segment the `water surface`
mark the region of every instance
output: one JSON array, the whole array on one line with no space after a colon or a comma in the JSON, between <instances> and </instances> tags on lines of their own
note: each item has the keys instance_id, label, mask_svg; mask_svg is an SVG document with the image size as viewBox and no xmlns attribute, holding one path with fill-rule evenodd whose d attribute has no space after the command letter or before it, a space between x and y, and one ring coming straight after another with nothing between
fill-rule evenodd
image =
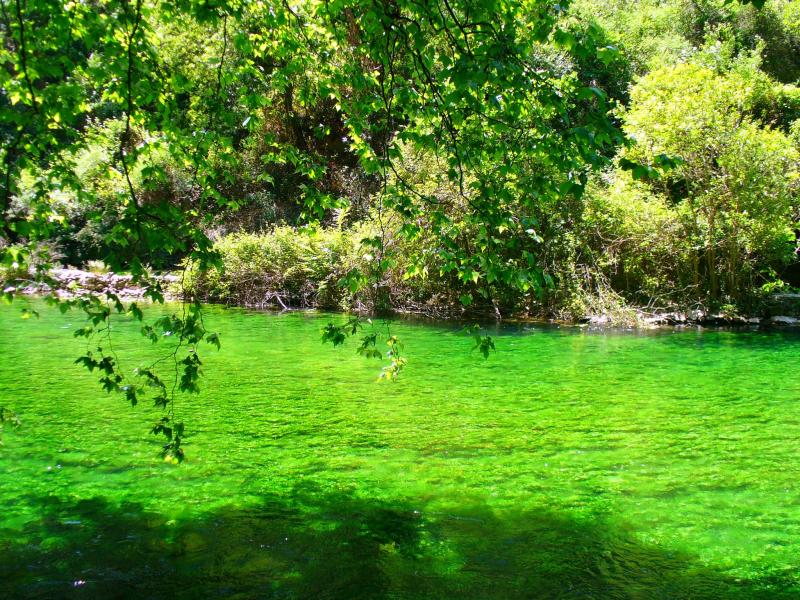
<instances>
[{"instance_id":1,"label":"water surface","mask_svg":"<svg viewBox=\"0 0 800 600\"><path fill-rule=\"evenodd\" d=\"M400 322L391 328L404 342L409 365L396 383L375 382L381 363L356 356L353 344L337 349L319 344L321 326L342 316L308 313L270 314L212 308L207 321L221 336L223 350L206 349L202 395L177 399L176 414L188 424L187 462L175 467L158 458L159 440L147 432L160 413L144 404L132 409L121 398L101 393L94 377L71 363L86 346L70 334L81 324L78 315L43 310L41 319L22 321L17 307L0 308L0 404L14 408L24 423L17 431L5 430L0 455L0 597L281 598L800 598L800 380L797 376L800 337L790 332L664 331L649 334L527 327L498 331L497 352L486 362L454 328ZM124 365L131 368L153 355L131 322L119 321L113 339Z\"/></svg>"}]
</instances>

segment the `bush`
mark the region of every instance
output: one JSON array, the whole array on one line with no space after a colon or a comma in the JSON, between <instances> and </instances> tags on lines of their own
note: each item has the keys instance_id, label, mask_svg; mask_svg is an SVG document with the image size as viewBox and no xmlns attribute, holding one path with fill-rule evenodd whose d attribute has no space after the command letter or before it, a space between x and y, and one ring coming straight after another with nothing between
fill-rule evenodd
<instances>
[{"instance_id":1,"label":"bush","mask_svg":"<svg viewBox=\"0 0 800 600\"><path fill-rule=\"evenodd\" d=\"M668 305L690 297L693 283L688 266L691 262L691 239L687 236L679 211L663 196L655 193L644 184L633 181L628 173L616 172L606 185L594 184L588 189L585 219L585 239L590 247L598 249L596 267L605 274L611 287L623 293L629 300L642 304Z\"/></svg>"},{"instance_id":2,"label":"bush","mask_svg":"<svg viewBox=\"0 0 800 600\"><path fill-rule=\"evenodd\" d=\"M262 234L234 233L219 239L214 246L219 253L224 267L201 273L195 269L190 269L185 284L188 291L208 300L248 306L265 306L269 305L301 307L346 308L351 300L346 290L338 284L359 261L356 253L358 245L352 232L334 228L307 230L281 226Z\"/></svg>"},{"instance_id":3,"label":"bush","mask_svg":"<svg viewBox=\"0 0 800 600\"><path fill-rule=\"evenodd\" d=\"M597 231L597 240L609 254L605 266L618 288L639 302L672 289L671 298L706 302L713 306L736 304L748 310L761 286L769 282L783 266L794 259L794 214L798 201L799 153L787 134L758 122L753 111L755 98L763 98L763 84L734 71L723 76L703 67L686 64L658 70L641 79L631 92L631 106L621 114L627 131L636 144L624 153L624 157L654 166L662 154L682 159L678 167L661 178L644 183L632 183L629 175L613 174L611 184L593 192L589 216Z\"/></svg>"}]
</instances>

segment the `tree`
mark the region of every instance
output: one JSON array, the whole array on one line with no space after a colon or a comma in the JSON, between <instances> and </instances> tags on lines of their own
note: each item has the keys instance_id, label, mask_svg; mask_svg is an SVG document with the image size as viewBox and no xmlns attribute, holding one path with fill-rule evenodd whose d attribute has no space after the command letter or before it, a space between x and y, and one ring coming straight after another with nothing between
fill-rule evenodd
<instances>
[{"instance_id":1,"label":"tree","mask_svg":"<svg viewBox=\"0 0 800 600\"><path fill-rule=\"evenodd\" d=\"M748 309L761 285L773 281L775 272L793 259L796 244L793 228L800 181L800 155L787 134L763 121L765 99L783 87L742 65L722 75L695 63L656 70L641 78L631 90L631 105L621 113L625 132L636 142L621 153L620 166L631 168L627 161L633 161L632 176L619 170L611 176L612 184L593 191L592 218L606 238L617 240L609 244L620 261L621 286L650 296L665 295L674 300L692 299L717 307L726 304ZM668 172L649 177L648 167L663 166L667 156L679 159Z\"/></svg>"},{"instance_id":2,"label":"tree","mask_svg":"<svg viewBox=\"0 0 800 600\"><path fill-rule=\"evenodd\" d=\"M341 283L353 287L377 285L394 259L386 243L389 212L396 216L391 225L410 239L427 229L442 260L441 271L473 286L461 301L470 303L474 295L493 301L500 285L526 293L547 285L538 256L544 217L564 199L581 195L591 170L606 164L623 137L609 117L605 91L552 61L556 54L590 66L608 63L616 53L596 28L577 28L563 20L565 5L535 0L351 0L287 2L100 0L84 3L55 0L2 0L2 94L0 101L3 177L0 186L2 262L12 275L4 293L9 299L27 279L45 281L53 258L47 243L65 223L64 193L91 207L111 204L113 212L86 213L89 221L105 218L101 243L105 262L115 271L129 271L154 302L164 301L160 282L151 275L185 258L203 271L218 262L207 232L218 212L236 209L236 173L244 156L257 157L265 185L277 187L290 180L302 203L302 220L314 222L343 204L323 183L328 167L312 138L345 142L340 152L353 160L375 184L381 234L363 242L376 250L368 272L350 271ZM107 338L112 319L124 314L143 320L142 308L111 296L49 301L85 312L89 323L76 333L91 339L94 349L78 360L91 370L99 370L104 389L123 393L132 404L150 394L166 415L152 430L167 437L165 453L180 459L183 424L174 420L171 399L176 389L196 392L201 365L199 344L220 340L204 328L201 303L189 297L180 314L143 324L142 333L154 342L173 332L167 353L178 383L172 387L156 364L123 374ZM409 148L438 157L455 194L444 201L405 178L399 166ZM91 186L77 167L98 121L118 121L111 153ZM206 40L205 61L186 60L185 48L173 40L179 30L190 44ZM277 113L292 131L284 136L264 125ZM333 327L326 335L335 343L359 327L352 322L348 328ZM390 339L392 376L403 366L398 346ZM313 124L314 106L326 106L329 122ZM169 188L172 171L184 174L181 187ZM366 336L362 350L376 340Z\"/></svg>"}]
</instances>

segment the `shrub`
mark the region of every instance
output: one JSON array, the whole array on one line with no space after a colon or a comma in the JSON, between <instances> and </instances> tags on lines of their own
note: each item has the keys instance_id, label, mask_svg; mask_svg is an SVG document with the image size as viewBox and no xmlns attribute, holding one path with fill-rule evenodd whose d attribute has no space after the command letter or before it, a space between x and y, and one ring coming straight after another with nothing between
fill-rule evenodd
<instances>
[{"instance_id":1,"label":"shrub","mask_svg":"<svg viewBox=\"0 0 800 600\"><path fill-rule=\"evenodd\" d=\"M593 220L599 224L608 250L624 246L622 263L608 263L621 288L637 299L670 288L679 294L715 305L733 303L745 306L752 302L757 289L794 257L794 211L797 204L800 155L787 134L758 122L753 114L755 85L752 80L735 71L722 76L704 67L686 64L658 70L641 79L631 92L631 106L621 114L627 131L637 143L623 154L626 158L652 165L663 155L678 157L683 161L663 178L636 185L616 173L610 186L594 195Z\"/></svg>"},{"instance_id":2,"label":"shrub","mask_svg":"<svg viewBox=\"0 0 800 600\"><path fill-rule=\"evenodd\" d=\"M250 306L277 306L345 308L349 300L347 293L338 283L358 261L356 254L357 244L351 232L335 228L306 230L280 226L262 234L236 233L225 236L215 243L215 249L219 252L224 268L211 270L205 273L190 269L185 284L189 291L208 300Z\"/></svg>"}]
</instances>

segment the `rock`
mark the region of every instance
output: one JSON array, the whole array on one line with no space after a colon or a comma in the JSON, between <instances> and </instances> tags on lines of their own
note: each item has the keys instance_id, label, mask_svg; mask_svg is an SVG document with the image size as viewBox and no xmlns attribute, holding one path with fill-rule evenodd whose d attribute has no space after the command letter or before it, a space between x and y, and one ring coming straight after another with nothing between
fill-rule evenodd
<instances>
[{"instance_id":1,"label":"rock","mask_svg":"<svg viewBox=\"0 0 800 600\"><path fill-rule=\"evenodd\" d=\"M768 297L765 303L766 312L770 315L796 317L800 317L800 294L792 293L778 293Z\"/></svg>"},{"instance_id":2,"label":"rock","mask_svg":"<svg viewBox=\"0 0 800 600\"><path fill-rule=\"evenodd\" d=\"M706 317L706 313L704 311L697 309L692 310L688 311L686 316L688 321L695 322L699 322L704 321Z\"/></svg>"},{"instance_id":3,"label":"rock","mask_svg":"<svg viewBox=\"0 0 800 600\"><path fill-rule=\"evenodd\" d=\"M645 324L651 326L655 326L669 324L669 320L667 315L653 315L651 316L647 316L642 319Z\"/></svg>"},{"instance_id":4,"label":"rock","mask_svg":"<svg viewBox=\"0 0 800 600\"><path fill-rule=\"evenodd\" d=\"M676 325L679 324L683 324L687 322L687 318L686 314L678 312L674 312L670 313L667 313L664 315L666 319L668 324Z\"/></svg>"},{"instance_id":5,"label":"rock","mask_svg":"<svg viewBox=\"0 0 800 600\"><path fill-rule=\"evenodd\" d=\"M143 288L132 284L132 275L119 275L111 273L96 273L69 268L55 268L48 273L56 283L54 292L60 299L67 299L80 296L89 293L101 294L106 293L114 294L123 299L141 299L144 292ZM34 284L18 291L29 295L47 293L51 288L45 284ZM155 279L160 280L168 292L169 284L178 281L179 277L172 275L156 276ZM168 293L164 294L169 297Z\"/></svg>"},{"instance_id":6,"label":"rock","mask_svg":"<svg viewBox=\"0 0 800 600\"><path fill-rule=\"evenodd\" d=\"M761 323L761 318L757 317L752 317L748 319L747 318L747 323L753 325L757 325Z\"/></svg>"},{"instance_id":7,"label":"rock","mask_svg":"<svg viewBox=\"0 0 800 600\"><path fill-rule=\"evenodd\" d=\"M728 323L729 319L725 315L717 313L718 314L706 314L701 320L702 324L707 325L724 325Z\"/></svg>"},{"instance_id":8,"label":"rock","mask_svg":"<svg viewBox=\"0 0 800 600\"><path fill-rule=\"evenodd\" d=\"M646 324L651 325L679 325L687 323L687 318L685 314L680 312L675 311L673 312L665 312L642 316L641 320Z\"/></svg>"},{"instance_id":9,"label":"rock","mask_svg":"<svg viewBox=\"0 0 800 600\"><path fill-rule=\"evenodd\" d=\"M777 316L770 317L770 323L774 324L783 325L796 325L800 323L800 319L793 317L781 315Z\"/></svg>"}]
</instances>

